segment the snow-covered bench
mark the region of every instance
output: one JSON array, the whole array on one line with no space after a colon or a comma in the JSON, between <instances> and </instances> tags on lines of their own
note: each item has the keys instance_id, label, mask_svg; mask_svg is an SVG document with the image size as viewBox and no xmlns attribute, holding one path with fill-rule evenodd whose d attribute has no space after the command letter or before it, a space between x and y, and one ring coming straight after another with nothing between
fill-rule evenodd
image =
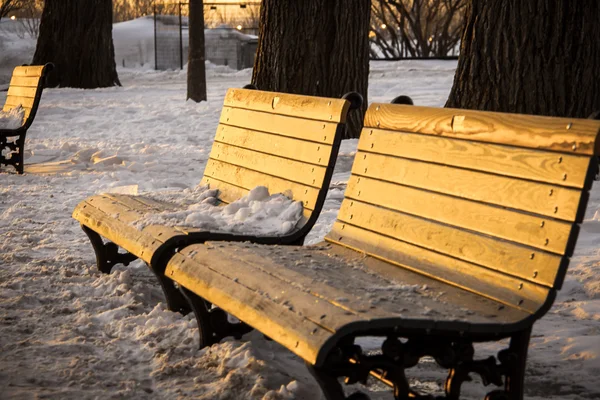
<instances>
[{"instance_id":1,"label":"snow-covered bench","mask_svg":"<svg viewBox=\"0 0 600 400\"><path fill-rule=\"evenodd\" d=\"M43 66L21 66L14 69L9 86L5 103L0 114L0 165L12 165L20 175L24 172L24 147L26 134L35 117L44 86L46 76L53 68L53 64L47 64Z\"/></svg>"},{"instance_id":2,"label":"snow-covered bench","mask_svg":"<svg viewBox=\"0 0 600 400\"><path fill-rule=\"evenodd\" d=\"M147 196L108 194L95 195L81 202L74 210L73 217L80 222L95 251L99 270L108 274L116 263L126 264L138 258L146 262L158 278L167 298L169 309L186 312L187 303L163 274L167 261L176 248L189 244L212 240L249 241L267 244L301 244L318 217L326 196L345 126L348 110L360 107L363 98L356 93L350 93L340 99L295 95L247 89L230 89L226 95L213 146L200 185L218 190L218 201L222 205L230 204L248 194L250 190L258 186L264 186L272 193L284 193L294 200L302 202L303 218L287 233L280 235L263 235L219 233L186 226L183 219L178 226L141 222L150 214L177 213L178 206L165 201L158 201Z\"/></svg>"},{"instance_id":3,"label":"snow-covered bench","mask_svg":"<svg viewBox=\"0 0 600 400\"><path fill-rule=\"evenodd\" d=\"M350 383L366 380L369 374L394 387L395 399L419 398L410 387L404 371L425 356L432 356L440 366L450 370L445 386L446 399L459 399L461 386L474 372L486 383L505 387L491 392L486 399L522 399L525 363L532 325L547 312L561 286L573 251L597 165L599 121L381 104L370 105L344 198L335 224L322 243L299 247L265 246L247 243L208 242L183 248L172 257L164 274L181 286L197 315L201 346L228 333L213 324L218 314L229 313L275 340L306 361L328 399L366 399L362 393L346 397L337 378L343 377ZM511 343L495 357L474 360L474 343L509 338ZM381 352L362 352L357 337L381 336Z\"/></svg>"}]
</instances>

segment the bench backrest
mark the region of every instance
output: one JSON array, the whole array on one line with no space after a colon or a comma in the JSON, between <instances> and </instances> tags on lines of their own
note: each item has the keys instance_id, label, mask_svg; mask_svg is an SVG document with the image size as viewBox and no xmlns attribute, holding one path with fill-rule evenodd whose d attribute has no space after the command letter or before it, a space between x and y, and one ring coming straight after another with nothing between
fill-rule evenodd
<instances>
[{"instance_id":1,"label":"bench backrest","mask_svg":"<svg viewBox=\"0 0 600 400\"><path fill-rule=\"evenodd\" d=\"M554 299L555 290L560 288L577 239L578 225L583 219L589 192L597 166L597 138L600 128L599 121L383 104L374 104L368 109L355 160L338 218L327 239L507 304L533 313L545 309Z\"/></svg>"},{"instance_id":2,"label":"bench backrest","mask_svg":"<svg viewBox=\"0 0 600 400\"><path fill-rule=\"evenodd\" d=\"M25 66L16 67L13 71L5 103L2 110L6 112L19 105L22 106L25 112L25 121L23 125L28 128L35 116L41 96L44 85L45 76L52 68L52 64L45 65Z\"/></svg>"},{"instance_id":3,"label":"bench backrest","mask_svg":"<svg viewBox=\"0 0 600 400\"><path fill-rule=\"evenodd\" d=\"M229 89L226 95L214 142L201 184L207 184L220 190L220 199L226 203L239 199L255 187L260 185L268 187L270 193L284 193L295 200L302 201L306 218L297 229L308 228L315 222L326 196L345 125L346 115L350 107L350 102L344 99L326 98L288 94L247 89Z\"/></svg>"}]
</instances>

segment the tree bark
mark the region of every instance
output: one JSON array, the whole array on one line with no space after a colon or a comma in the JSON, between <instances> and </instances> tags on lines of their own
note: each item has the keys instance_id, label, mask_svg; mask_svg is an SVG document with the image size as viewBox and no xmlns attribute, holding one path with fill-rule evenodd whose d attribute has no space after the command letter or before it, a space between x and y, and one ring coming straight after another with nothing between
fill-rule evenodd
<instances>
[{"instance_id":1,"label":"tree bark","mask_svg":"<svg viewBox=\"0 0 600 400\"><path fill-rule=\"evenodd\" d=\"M370 0L309 0L297 1L263 0L260 13L259 40L252 81L259 89L298 94L333 97L340 97L350 91L358 91L364 98L362 110L349 114L349 137L359 137L363 116L366 110L369 66L369 47L368 38L370 14Z\"/></svg>"},{"instance_id":2,"label":"tree bark","mask_svg":"<svg viewBox=\"0 0 600 400\"><path fill-rule=\"evenodd\" d=\"M467 13L459 60L453 86L446 106L460 108L568 117L587 117L596 110L600 110L600 3L596 0L583 0L574 2L561 0L471 0Z\"/></svg>"},{"instance_id":3,"label":"tree bark","mask_svg":"<svg viewBox=\"0 0 600 400\"><path fill-rule=\"evenodd\" d=\"M189 49L187 79L187 98L196 102L207 101L207 94L205 68L205 50L204 27L204 13L202 0L190 0L189 5Z\"/></svg>"},{"instance_id":4,"label":"tree bark","mask_svg":"<svg viewBox=\"0 0 600 400\"><path fill-rule=\"evenodd\" d=\"M39 36L32 64L44 64L48 62L54 63L55 67L47 83L51 86L73 87L80 88L93 88L114 86L120 84L116 70L112 37L112 0L46 0L41 19Z\"/></svg>"}]
</instances>

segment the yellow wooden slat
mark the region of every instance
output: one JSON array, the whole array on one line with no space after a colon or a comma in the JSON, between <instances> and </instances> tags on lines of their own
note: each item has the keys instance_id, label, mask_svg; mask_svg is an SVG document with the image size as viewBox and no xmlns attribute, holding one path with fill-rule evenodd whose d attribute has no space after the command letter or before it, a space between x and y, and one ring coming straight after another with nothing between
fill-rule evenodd
<instances>
[{"instance_id":1,"label":"yellow wooden slat","mask_svg":"<svg viewBox=\"0 0 600 400\"><path fill-rule=\"evenodd\" d=\"M458 229L424 219L356 201L344 201L338 215L338 220L364 229L397 239L460 259L551 287L554 283L562 260L560 256L536 250L532 248Z\"/></svg>"},{"instance_id":2,"label":"yellow wooden slat","mask_svg":"<svg viewBox=\"0 0 600 400\"><path fill-rule=\"evenodd\" d=\"M338 124L334 122L326 122L279 115L249 110L227 107L223 107L219 123L222 124L271 133L279 135L328 144L333 144L335 140Z\"/></svg>"},{"instance_id":3,"label":"yellow wooden slat","mask_svg":"<svg viewBox=\"0 0 600 400\"><path fill-rule=\"evenodd\" d=\"M331 155L332 147L331 145L317 143L276 135L268 134L263 132L223 125L219 125L215 138L215 141L249 149L309 163L327 166Z\"/></svg>"},{"instance_id":4,"label":"yellow wooden slat","mask_svg":"<svg viewBox=\"0 0 600 400\"><path fill-rule=\"evenodd\" d=\"M11 80L10 81L10 86L14 86L27 87L37 88L39 84L40 78L39 76L32 77L22 76L12 76Z\"/></svg>"},{"instance_id":5,"label":"yellow wooden slat","mask_svg":"<svg viewBox=\"0 0 600 400\"><path fill-rule=\"evenodd\" d=\"M407 269L423 274L439 281L446 282L461 288L527 311L533 313L538 310L545 301L549 292L548 288L489 269L394 239L366 231L360 228L337 221L326 238L327 241L348 247Z\"/></svg>"},{"instance_id":6,"label":"yellow wooden slat","mask_svg":"<svg viewBox=\"0 0 600 400\"><path fill-rule=\"evenodd\" d=\"M358 146L359 150L408 158L490 172L498 174L580 188L584 186L588 165L591 157L536 150L486 143L455 139L446 137L389 131L369 128L364 128Z\"/></svg>"},{"instance_id":7,"label":"yellow wooden slat","mask_svg":"<svg viewBox=\"0 0 600 400\"><path fill-rule=\"evenodd\" d=\"M597 136L600 131L600 121L586 119L564 118L485 112L469 110L445 108L435 108L375 103L370 106L365 116L365 127L369 127L434 135L516 146L578 154L595 155L599 154Z\"/></svg>"},{"instance_id":8,"label":"yellow wooden slat","mask_svg":"<svg viewBox=\"0 0 600 400\"><path fill-rule=\"evenodd\" d=\"M37 88L28 87L14 86L11 85L8 90L7 96L12 96L28 98L35 98L37 92Z\"/></svg>"},{"instance_id":9,"label":"yellow wooden slat","mask_svg":"<svg viewBox=\"0 0 600 400\"><path fill-rule=\"evenodd\" d=\"M547 218L539 217L498 207L400 185L393 184L365 177L351 176L345 192L346 199L353 199L419 216L512 241L560 254L564 254L572 227L571 223L563 222Z\"/></svg>"},{"instance_id":10,"label":"yellow wooden slat","mask_svg":"<svg viewBox=\"0 0 600 400\"><path fill-rule=\"evenodd\" d=\"M13 76L26 77L37 77L41 76L42 72L45 67L44 65L34 65L32 66L22 66L16 67L13 71Z\"/></svg>"},{"instance_id":11,"label":"yellow wooden slat","mask_svg":"<svg viewBox=\"0 0 600 400\"><path fill-rule=\"evenodd\" d=\"M293 181L318 188L322 185L326 171L325 167L308 164L301 162L275 156L266 154L258 154L253 151L217 142L214 142L209 158L225 162L270 175Z\"/></svg>"},{"instance_id":12,"label":"yellow wooden slat","mask_svg":"<svg viewBox=\"0 0 600 400\"><path fill-rule=\"evenodd\" d=\"M258 186L266 186L271 194L278 193L282 193L295 200L302 202L305 209L314 210L319 193L318 189L261 173L241 167L219 161L219 160L210 159L207 164L201 184L209 184L214 187L211 181L211 177L235 186L250 190Z\"/></svg>"},{"instance_id":13,"label":"yellow wooden slat","mask_svg":"<svg viewBox=\"0 0 600 400\"><path fill-rule=\"evenodd\" d=\"M267 299L257 292L247 288L228 278L212 270L204 262L195 262L177 252L170 260L165 271L165 275L182 286L189 289L203 298L242 320L276 341L303 359L314 364L317 360L318 351L324 342L330 337L331 333L287 308Z\"/></svg>"},{"instance_id":14,"label":"yellow wooden slat","mask_svg":"<svg viewBox=\"0 0 600 400\"><path fill-rule=\"evenodd\" d=\"M352 170L353 174L389 181L400 184L469 199L535 213L550 217L571 221L575 220L582 194L579 190L542 183L539 183L429 163L362 152L358 152Z\"/></svg>"},{"instance_id":15,"label":"yellow wooden slat","mask_svg":"<svg viewBox=\"0 0 600 400\"><path fill-rule=\"evenodd\" d=\"M228 90L224 102L224 106L233 107L291 116L323 121L344 122L350 103L343 99L339 99L319 97L253 90L232 88Z\"/></svg>"},{"instance_id":16,"label":"yellow wooden slat","mask_svg":"<svg viewBox=\"0 0 600 400\"><path fill-rule=\"evenodd\" d=\"M24 108L28 108L30 109L33 107L35 98L8 95L5 102L5 105L16 106L20 105Z\"/></svg>"}]
</instances>

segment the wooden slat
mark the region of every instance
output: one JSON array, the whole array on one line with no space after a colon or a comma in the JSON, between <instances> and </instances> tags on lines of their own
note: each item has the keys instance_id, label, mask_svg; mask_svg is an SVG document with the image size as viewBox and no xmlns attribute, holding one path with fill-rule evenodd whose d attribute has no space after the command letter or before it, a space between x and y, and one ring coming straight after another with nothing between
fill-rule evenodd
<instances>
[{"instance_id":1,"label":"wooden slat","mask_svg":"<svg viewBox=\"0 0 600 400\"><path fill-rule=\"evenodd\" d=\"M600 131L600 121L585 119L547 117L502 113L482 112L469 110L445 108L434 108L374 103L370 106L365 116L365 127L369 127L457 138L485 142L578 154L595 155L599 154L597 136Z\"/></svg>"},{"instance_id":2,"label":"wooden slat","mask_svg":"<svg viewBox=\"0 0 600 400\"><path fill-rule=\"evenodd\" d=\"M584 186L590 157L536 150L464 140L458 140L446 137L389 131L369 128L364 128L358 146L359 150L449 165L527 179L580 188Z\"/></svg>"},{"instance_id":3,"label":"wooden slat","mask_svg":"<svg viewBox=\"0 0 600 400\"><path fill-rule=\"evenodd\" d=\"M503 303L533 313L538 310L545 301L549 291L548 288L489 269L485 268L391 238L366 231L360 228L337 221L325 240L342 245L430 277L439 281L445 282Z\"/></svg>"},{"instance_id":4,"label":"wooden slat","mask_svg":"<svg viewBox=\"0 0 600 400\"><path fill-rule=\"evenodd\" d=\"M271 194L278 193L282 193L291 198L298 201L302 201L304 207L313 210L316 204L319 193L318 189L296 183L280 178L270 176L251 170L216 160L210 159L207 164L201 184L211 183L206 178L214 178L245 189L250 190L258 186L266 186Z\"/></svg>"},{"instance_id":5,"label":"wooden slat","mask_svg":"<svg viewBox=\"0 0 600 400\"><path fill-rule=\"evenodd\" d=\"M346 199L353 199L372 204L377 205L440 222L527 245L564 255L573 224L547 218L539 217L498 207L422 190L368 178L353 175L349 180L345 193Z\"/></svg>"},{"instance_id":6,"label":"wooden slat","mask_svg":"<svg viewBox=\"0 0 600 400\"><path fill-rule=\"evenodd\" d=\"M24 77L40 77L45 66L43 65L35 65L33 66L22 66L16 67L13 71L13 76Z\"/></svg>"},{"instance_id":7,"label":"wooden slat","mask_svg":"<svg viewBox=\"0 0 600 400\"><path fill-rule=\"evenodd\" d=\"M118 219L114 218L111 210L104 211L93 206L93 202L86 201L77 206L73 213L73 218L94 231L103 237L113 242L146 262L150 262L153 254L161 245L162 241L141 232L125 221L130 220L134 217L126 212L121 213Z\"/></svg>"},{"instance_id":8,"label":"wooden slat","mask_svg":"<svg viewBox=\"0 0 600 400\"><path fill-rule=\"evenodd\" d=\"M308 163L316 164L324 166L328 165L332 149L331 145L322 144L275 135L269 134L262 132L245 129L224 125L219 125L215 139L215 141L265 153L271 154Z\"/></svg>"},{"instance_id":9,"label":"wooden slat","mask_svg":"<svg viewBox=\"0 0 600 400\"><path fill-rule=\"evenodd\" d=\"M119 220L126 224L133 224L143 218L145 214L144 210L134 209L117 201L114 199L105 195L95 195L86 199L86 203L90 206L98 209L111 218Z\"/></svg>"},{"instance_id":10,"label":"wooden slat","mask_svg":"<svg viewBox=\"0 0 600 400\"><path fill-rule=\"evenodd\" d=\"M13 106L9 108L13 108L15 106L21 105L23 108L27 108L31 109L33 107L35 99L27 97L15 96L10 95L6 97L5 105L11 106Z\"/></svg>"},{"instance_id":11,"label":"wooden slat","mask_svg":"<svg viewBox=\"0 0 600 400\"><path fill-rule=\"evenodd\" d=\"M228 259L242 269L242 273L254 274L254 272L265 274L269 277L263 280L262 285L272 277L279 281L284 282L289 286L299 288L317 299L313 303L334 305L337 309L333 309L332 314L343 313L347 315L360 315L371 318L381 318L401 315L396 312L391 314L387 311L377 310L363 298L359 298L353 293L337 288L317 279L313 276L292 270L288 265L292 264L295 266L309 264L315 259L316 268L327 268L333 264L341 262L322 253L318 246L289 247L273 245L263 246L258 246L235 243L228 243L206 242L206 246L210 246L219 252L217 259ZM323 314L318 308L314 310L307 310L305 315L310 315L320 321ZM189 251L196 251L200 258L204 259L205 246L195 246ZM335 330L337 325L330 325L331 330ZM342 268L348 268L345 263Z\"/></svg>"},{"instance_id":12,"label":"wooden slat","mask_svg":"<svg viewBox=\"0 0 600 400\"><path fill-rule=\"evenodd\" d=\"M110 193L105 193L101 195L106 198L110 199L118 203L126 208L143 213L154 213L163 211L163 208L157 208L148 204L139 201L136 196L122 194Z\"/></svg>"},{"instance_id":13,"label":"wooden slat","mask_svg":"<svg viewBox=\"0 0 600 400\"><path fill-rule=\"evenodd\" d=\"M248 109L276 114L299 117L316 120L339 122L344 123L346 115L350 105L348 101L342 99L338 99L270 92L244 89L236 89L232 88L227 91L224 102L224 106Z\"/></svg>"},{"instance_id":14,"label":"wooden slat","mask_svg":"<svg viewBox=\"0 0 600 400\"><path fill-rule=\"evenodd\" d=\"M367 176L404 185L452 195L464 198L512 208L570 221L575 221L581 197L581 191L549 184L539 183L501 176L394 157L358 152L351 173L362 176Z\"/></svg>"},{"instance_id":15,"label":"wooden slat","mask_svg":"<svg viewBox=\"0 0 600 400\"><path fill-rule=\"evenodd\" d=\"M14 86L27 87L37 88L40 80L39 76L35 77L17 76L12 76L10 83L10 86Z\"/></svg>"},{"instance_id":16,"label":"wooden slat","mask_svg":"<svg viewBox=\"0 0 600 400\"><path fill-rule=\"evenodd\" d=\"M35 98L35 96L37 92L37 88L28 87L14 86L11 85L8 90L7 96L11 96L20 97L31 98Z\"/></svg>"},{"instance_id":17,"label":"wooden slat","mask_svg":"<svg viewBox=\"0 0 600 400\"><path fill-rule=\"evenodd\" d=\"M307 140L320 143L330 144L334 143L337 128L338 124L334 122L325 122L272 114L249 110L227 107L223 107L219 123L222 124L271 133L284 136Z\"/></svg>"},{"instance_id":18,"label":"wooden slat","mask_svg":"<svg viewBox=\"0 0 600 400\"><path fill-rule=\"evenodd\" d=\"M206 245L193 245L181 251L182 255L192 258L197 263L212 266L213 270L246 287L258 292L277 303L286 305L306 318L330 331L334 332L345 324L353 322L358 314L364 314L369 311L369 307L364 307L364 303L360 306L363 310L359 311L353 310L346 305L323 297L316 291L306 290L310 286L304 286L308 281L307 277L290 270L283 265L276 265L271 259L262 257L255 252L245 250L244 245L224 246L216 242L207 242ZM299 280L290 281L284 277L286 273L291 274ZM347 294L341 291L337 291L338 297L346 298ZM321 283L326 293L330 287Z\"/></svg>"},{"instance_id":19,"label":"wooden slat","mask_svg":"<svg viewBox=\"0 0 600 400\"><path fill-rule=\"evenodd\" d=\"M218 199L225 204L231 203L247 195L251 189L248 189L233 185L227 182L222 181L216 178L206 176L206 170L205 175L200 183L203 185L209 185L210 189L219 189ZM207 165L207 172L208 170L208 163ZM224 164L225 167L228 164ZM209 159L209 163L211 162Z\"/></svg>"},{"instance_id":20,"label":"wooden slat","mask_svg":"<svg viewBox=\"0 0 600 400\"><path fill-rule=\"evenodd\" d=\"M288 180L293 181L318 188L322 186L326 171L325 167L308 164L301 162L275 156L266 154L258 154L253 151L217 142L213 142L210 158L256 171Z\"/></svg>"},{"instance_id":21,"label":"wooden slat","mask_svg":"<svg viewBox=\"0 0 600 400\"><path fill-rule=\"evenodd\" d=\"M297 314L292 312L284 306L267 299L259 293L243 286L228 278L210 269L208 265L202 262L195 262L177 252L170 260L166 270L165 275L182 286L191 290L210 302L217 305L227 312L239 318L278 342L300 357L314 364L317 360L318 351L322 345L330 336L330 332Z\"/></svg>"},{"instance_id":22,"label":"wooden slat","mask_svg":"<svg viewBox=\"0 0 600 400\"><path fill-rule=\"evenodd\" d=\"M356 226L374 232L476 264L480 265L551 287L554 285L562 258L558 256L524 246L465 231L413 216L356 201L344 201L338 215L338 221Z\"/></svg>"}]
</instances>

